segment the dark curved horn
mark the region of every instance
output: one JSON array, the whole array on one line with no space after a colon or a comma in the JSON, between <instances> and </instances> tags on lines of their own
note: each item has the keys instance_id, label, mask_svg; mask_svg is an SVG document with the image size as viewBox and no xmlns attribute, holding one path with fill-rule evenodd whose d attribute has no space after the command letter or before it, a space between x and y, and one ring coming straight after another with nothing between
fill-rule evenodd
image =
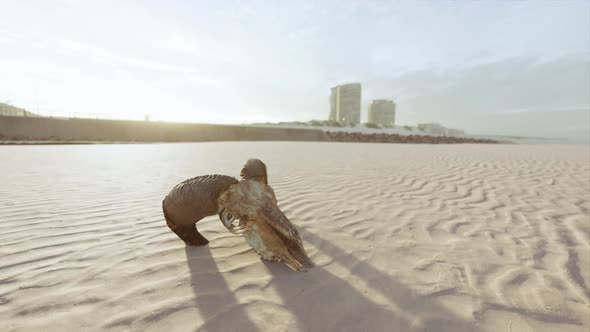
<instances>
[{"instance_id":1,"label":"dark curved horn","mask_svg":"<svg viewBox=\"0 0 590 332\"><path fill-rule=\"evenodd\" d=\"M168 227L176 234L188 245L199 246L206 245L209 241L199 233L196 227L196 223L205 217L217 214L219 209L217 201L218 197L232 185L238 183L238 180L232 177L223 175L209 175L188 179L175 186L165 198L162 203L163 211Z\"/></svg>"},{"instance_id":2,"label":"dark curved horn","mask_svg":"<svg viewBox=\"0 0 590 332\"><path fill-rule=\"evenodd\" d=\"M267 171L266 165L262 161L258 159L249 159L244 166L241 171L240 176L244 179L251 179L256 180L265 184L268 184Z\"/></svg>"}]
</instances>

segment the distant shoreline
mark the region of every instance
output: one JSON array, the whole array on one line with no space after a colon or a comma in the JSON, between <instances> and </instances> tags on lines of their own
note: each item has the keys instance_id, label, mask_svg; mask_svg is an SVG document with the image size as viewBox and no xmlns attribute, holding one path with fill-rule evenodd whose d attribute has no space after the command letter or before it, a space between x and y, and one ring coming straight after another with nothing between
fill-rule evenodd
<instances>
[{"instance_id":1,"label":"distant shoreline","mask_svg":"<svg viewBox=\"0 0 590 332\"><path fill-rule=\"evenodd\" d=\"M343 135L334 135L334 133L327 133L327 140L315 141L317 143L370 143L393 144L514 144L509 142L479 139L473 139L443 138L435 136L415 135L405 136L391 135L395 137L384 137L385 135L357 134ZM8 146L27 145L31 146L48 145L109 145L118 144L122 145L145 144L163 144L186 143L202 143L225 142L280 142L271 140L257 140L247 141L241 140L198 141L164 141L160 142L154 141L95 141L51 140L4 140L0 142L0 146ZM280 141L281 142L302 142L298 140Z\"/></svg>"},{"instance_id":2,"label":"distant shoreline","mask_svg":"<svg viewBox=\"0 0 590 332\"><path fill-rule=\"evenodd\" d=\"M468 137L430 135L426 133L394 133L354 132L335 131L316 128L283 128L246 125L229 125L157 122L119 120L87 119L35 118L0 116L0 145L69 145L92 144L139 144L195 142L264 141L331 142L399 143L414 144L454 144L469 143L488 144L509 143L513 142L493 139Z\"/></svg>"},{"instance_id":3,"label":"distant shoreline","mask_svg":"<svg viewBox=\"0 0 590 332\"><path fill-rule=\"evenodd\" d=\"M0 146L3 145L88 145L111 144L147 144L170 143L168 142L143 142L121 141L70 141L48 140L5 140L0 142Z\"/></svg>"}]
</instances>

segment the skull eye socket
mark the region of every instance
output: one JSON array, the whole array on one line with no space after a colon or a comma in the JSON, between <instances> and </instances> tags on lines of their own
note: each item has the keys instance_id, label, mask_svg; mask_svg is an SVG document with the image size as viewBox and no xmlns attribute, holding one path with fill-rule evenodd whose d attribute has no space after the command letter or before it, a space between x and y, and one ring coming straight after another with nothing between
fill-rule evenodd
<instances>
[{"instance_id":1,"label":"skull eye socket","mask_svg":"<svg viewBox=\"0 0 590 332\"><path fill-rule=\"evenodd\" d=\"M232 233L238 235L243 235L245 231L247 231L246 227L242 225L240 219L232 215L227 209L223 209L220 214L220 218L225 227Z\"/></svg>"}]
</instances>

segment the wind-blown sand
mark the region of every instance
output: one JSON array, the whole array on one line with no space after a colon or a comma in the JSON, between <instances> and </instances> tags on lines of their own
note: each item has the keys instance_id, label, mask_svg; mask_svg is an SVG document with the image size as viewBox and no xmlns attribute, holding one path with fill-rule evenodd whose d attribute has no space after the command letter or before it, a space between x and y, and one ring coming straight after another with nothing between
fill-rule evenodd
<instances>
[{"instance_id":1,"label":"wind-blown sand","mask_svg":"<svg viewBox=\"0 0 590 332\"><path fill-rule=\"evenodd\" d=\"M194 331L438 331L588 331L590 324L590 151L588 145L420 145L268 142L264 143L217 143L67 146L0 146L0 331ZM219 173L237 176L247 157L258 157L267 163L270 183L276 191L280 207L298 228L310 257L318 265L307 273L294 273L281 264L262 262L243 239L229 233L215 216L199 222L199 231L212 242L207 247L187 247L166 227L161 210L161 200L176 183L195 175Z\"/></svg>"}]
</instances>

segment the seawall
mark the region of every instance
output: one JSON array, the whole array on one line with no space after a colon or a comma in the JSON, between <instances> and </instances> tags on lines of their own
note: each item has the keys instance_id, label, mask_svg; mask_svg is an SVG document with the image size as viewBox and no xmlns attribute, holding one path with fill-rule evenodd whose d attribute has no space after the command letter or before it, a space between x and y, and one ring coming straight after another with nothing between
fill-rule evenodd
<instances>
[{"instance_id":1,"label":"seawall","mask_svg":"<svg viewBox=\"0 0 590 332\"><path fill-rule=\"evenodd\" d=\"M240 125L225 125L117 120L52 118L0 116L0 144L59 144L68 143L83 144L87 143L180 142L237 141L301 141L334 142L395 143L424 144L491 143L502 143L498 140L419 135L377 134L370 134L343 132L325 132L319 129L308 129L265 127L260 127Z\"/></svg>"},{"instance_id":2,"label":"seawall","mask_svg":"<svg viewBox=\"0 0 590 332\"><path fill-rule=\"evenodd\" d=\"M108 141L131 142L194 142L217 141L327 141L324 131L313 129L267 128L234 125L224 125L181 123L135 121L119 120L85 119L44 118L28 118L22 117L0 116L0 140L43 141Z\"/></svg>"}]
</instances>

